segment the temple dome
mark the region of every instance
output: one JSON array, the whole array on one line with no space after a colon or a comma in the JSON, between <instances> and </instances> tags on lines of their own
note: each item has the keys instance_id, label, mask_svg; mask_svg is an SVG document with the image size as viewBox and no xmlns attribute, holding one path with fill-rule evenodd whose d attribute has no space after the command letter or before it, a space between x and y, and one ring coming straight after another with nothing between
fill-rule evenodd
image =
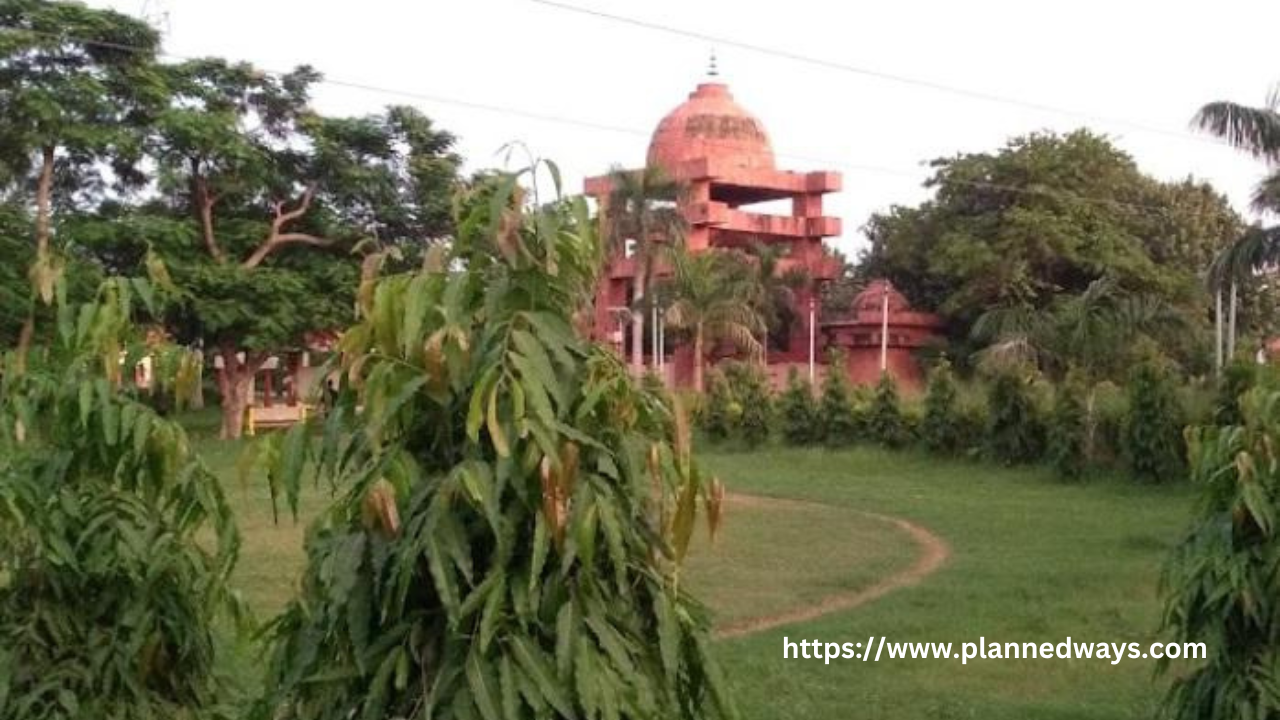
<instances>
[{"instance_id":1,"label":"temple dome","mask_svg":"<svg viewBox=\"0 0 1280 720\"><path fill-rule=\"evenodd\" d=\"M852 309L855 313L864 312L882 312L884 298L887 291L889 301L888 308L890 313L907 312L911 310L909 302L887 279L874 279L869 282L866 288L856 295L852 303Z\"/></svg>"},{"instance_id":2,"label":"temple dome","mask_svg":"<svg viewBox=\"0 0 1280 720\"><path fill-rule=\"evenodd\" d=\"M761 122L735 102L726 85L714 82L700 83L686 101L667 114L660 122L652 137L647 156L647 164L671 171L680 163L697 159L712 158L736 167L751 169L775 169L775 162L772 147Z\"/></svg>"}]
</instances>

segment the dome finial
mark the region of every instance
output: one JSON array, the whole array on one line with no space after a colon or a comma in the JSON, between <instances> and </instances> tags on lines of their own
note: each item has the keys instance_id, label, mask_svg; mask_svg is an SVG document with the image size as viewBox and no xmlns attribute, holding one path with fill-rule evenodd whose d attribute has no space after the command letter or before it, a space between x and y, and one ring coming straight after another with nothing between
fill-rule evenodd
<instances>
[{"instance_id":1,"label":"dome finial","mask_svg":"<svg viewBox=\"0 0 1280 720\"><path fill-rule=\"evenodd\" d=\"M708 69L707 73L708 77L718 77L719 74L715 49L713 48L710 53Z\"/></svg>"}]
</instances>

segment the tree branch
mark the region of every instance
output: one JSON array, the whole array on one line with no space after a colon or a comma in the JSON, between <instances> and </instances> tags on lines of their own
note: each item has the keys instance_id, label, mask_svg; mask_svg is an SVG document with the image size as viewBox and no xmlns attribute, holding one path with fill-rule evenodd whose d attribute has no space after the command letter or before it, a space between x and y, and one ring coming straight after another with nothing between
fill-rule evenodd
<instances>
[{"instance_id":1,"label":"tree branch","mask_svg":"<svg viewBox=\"0 0 1280 720\"><path fill-rule=\"evenodd\" d=\"M191 158L190 162L192 175L194 211L200 224L201 232L205 246L215 261L220 264L225 262L225 254L220 247L216 238L213 221L213 209L219 197L209 191L207 179L200 173L200 162L198 158Z\"/></svg>"},{"instance_id":2,"label":"tree branch","mask_svg":"<svg viewBox=\"0 0 1280 720\"><path fill-rule=\"evenodd\" d=\"M309 208L314 195L315 186L308 186L294 209L286 210L282 201L277 201L272 204L274 216L268 237L264 241L242 264L243 269L253 269L263 262L268 256L280 248L290 244L305 244L318 247L326 247L332 245L334 241L305 233L288 233L283 231L286 224L303 216Z\"/></svg>"}]
</instances>

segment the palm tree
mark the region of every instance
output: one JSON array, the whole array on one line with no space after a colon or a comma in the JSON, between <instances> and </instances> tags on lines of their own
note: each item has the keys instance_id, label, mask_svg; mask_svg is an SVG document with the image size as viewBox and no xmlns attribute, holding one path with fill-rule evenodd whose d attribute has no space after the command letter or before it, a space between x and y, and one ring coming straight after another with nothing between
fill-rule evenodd
<instances>
[{"instance_id":1,"label":"palm tree","mask_svg":"<svg viewBox=\"0 0 1280 720\"><path fill-rule=\"evenodd\" d=\"M704 390L704 368L709 344L725 341L757 358L763 349L756 335L764 326L763 320L751 303L754 293L753 272L741 254L728 251L710 251L691 254L682 247L673 247L670 253L672 273L665 281L665 294L672 300L665 313L666 320L673 328L689 331L692 336L694 361L694 387L699 393Z\"/></svg>"},{"instance_id":2,"label":"palm tree","mask_svg":"<svg viewBox=\"0 0 1280 720\"><path fill-rule=\"evenodd\" d=\"M797 319L796 290L808 282L808 275L803 268L794 267L781 272L780 267L785 254L783 246L770 245L757 241L752 246L750 254L754 270L755 298L753 304L763 321L761 361L766 362L769 337L777 332L788 332Z\"/></svg>"},{"instance_id":3,"label":"palm tree","mask_svg":"<svg viewBox=\"0 0 1280 720\"><path fill-rule=\"evenodd\" d=\"M683 244L685 224L676 202L682 191L682 184L670 179L658 167L647 167L642 170L634 171L615 168L610 172L611 188L604 216L604 227L609 258L625 254L628 241L634 242L634 257L636 262L631 313L632 337L632 367L637 373L644 367L643 348L644 315L648 303L647 291L662 244Z\"/></svg>"},{"instance_id":4,"label":"palm tree","mask_svg":"<svg viewBox=\"0 0 1280 720\"><path fill-rule=\"evenodd\" d=\"M1063 377L1073 367L1080 372L1086 385L1086 455L1093 456L1097 383L1124 372L1130 358L1128 354L1137 336L1161 337L1182 331L1184 319L1175 309L1157 296L1126 292L1110 274L1094 279L1081 294L1060 296L1047 308L1039 309L1024 305L992 309L976 320L971 335L986 346L979 353L980 364L997 368L1027 363L1035 365L1052 375Z\"/></svg>"},{"instance_id":5,"label":"palm tree","mask_svg":"<svg viewBox=\"0 0 1280 720\"><path fill-rule=\"evenodd\" d=\"M1261 213L1280 213L1280 85L1276 85L1262 107L1253 107L1225 101L1213 102L1202 107L1193 119L1193 124L1207 132L1224 139L1232 145L1267 163L1272 169L1259 183L1252 196L1252 208ZM1238 283L1247 279L1258 269L1268 263L1274 264L1280 253L1280 227L1274 226L1269 228L1253 227L1217 257L1210 269L1209 280L1217 301L1217 337L1216 356L1220 368L1222 360L1222 327L1221 310L1223 289L1229 287L1230 299L1226 346L1228 358L1235 354L1235 324Z\"/></svg>"}]
</instances>

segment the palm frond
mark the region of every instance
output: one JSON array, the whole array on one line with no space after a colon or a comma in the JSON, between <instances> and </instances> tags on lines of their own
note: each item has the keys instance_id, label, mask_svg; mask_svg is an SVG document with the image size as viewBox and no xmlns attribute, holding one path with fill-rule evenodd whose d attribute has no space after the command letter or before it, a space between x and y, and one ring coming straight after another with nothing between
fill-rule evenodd
<instances>
[{"instance_id":1,"label":"palm frond","mask_svg":"<svg viewBox=\"0 0 1280 720\"><path fill-rule=\"evenodd\" d=\"M1251 208L1260 213L1270 212L1271 213L1280 214L1280 170L1269 175L1259 182L1251 197Z\"/></svg>"},{"instance_id":2,"label":"palm frond","mask_svg":"<svg viewBox=\"0 0 1280 720\"><path fill-rule=\"evenodd\" d=\"M1257 108L1224 101L1211 103L1202 107L1192 120L1193 126L1224 139L1232 145L1245 151L1258 158L1274 161L1280 160L1280 114L1275 106Z\"/></svg>"}]
</instances>

